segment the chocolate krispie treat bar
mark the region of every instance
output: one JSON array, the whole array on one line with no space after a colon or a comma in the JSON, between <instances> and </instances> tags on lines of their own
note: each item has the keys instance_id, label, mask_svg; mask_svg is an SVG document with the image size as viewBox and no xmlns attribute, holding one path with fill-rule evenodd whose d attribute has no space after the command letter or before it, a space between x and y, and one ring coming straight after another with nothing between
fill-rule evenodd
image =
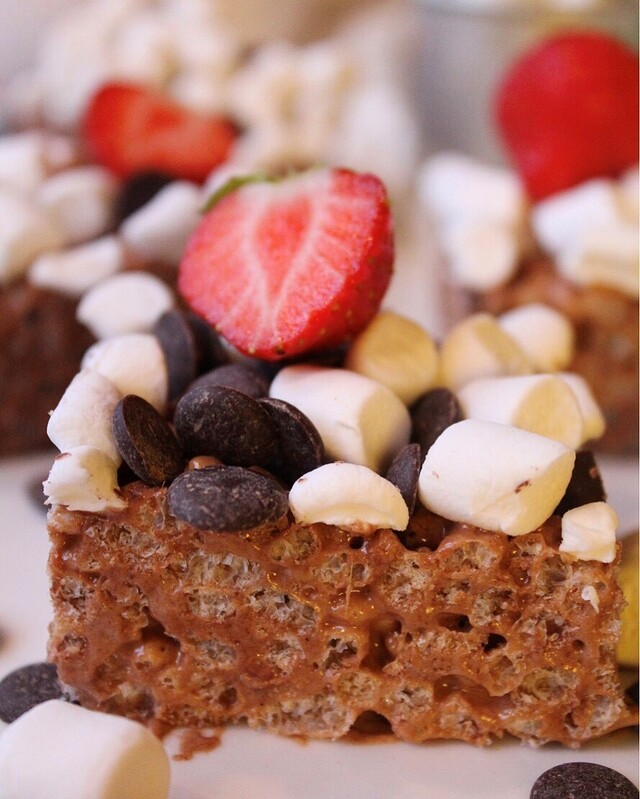
<instances>
[{"instance_id":1,"label":"chocolate krispie treat bar","mask_svg":"<svg viewBox=\"0 0 640 799\"><path fill-rule=\"evenodd\" d=\"M598 448L619 453L638 453L638 264L639 260L638 153L638 55L618 41L594 33L568 33L538 43L507 71L495 101L496 122L507 152L517 171L481 163L462 155L442 153L425 163L419 182L424 203L435 229L443 258L442 277L451 318L482 310L516 319L518 309L542 303L557 309L570 320L576 332L567 367L581 374L593 388L607 421L607 431ZM597 94L597 109L591 99Z\"/></svg>"},{"instance_id":2,"label":"chocolate krispie treat bar","mask_svg":"<svg viewBox=\"0 0 640 799\"><path fill-rule=\"evenodd\" d=\"M190 241L180 266L181 293L233 346L236 362L198 374L193 320L174 310L164 320L172 336L115 337L96 345L50 418L49 435L61 451L48 478L51 592L54 610L48 651L68 695L86 707L126 715L162 731L174 727L209 727L243 722L284 735L337 739L374 717L407 742L446 738L485 744L508 733L534 745L556 740L572 747L634 721L618 680L615 654L623 597L617 582L616 512L607 502L596 465L583 444L601 433L602 417L585 383L573 376L532 373L526 353L487 314L472 318L438 347L422 327L392 312L377 312L393 266L393 231L384 189L376 178L336 169L311 171L277 182L235 182L217 199ZM445 385L453 374L460 389Z\"/></svg>"}]
</instances>

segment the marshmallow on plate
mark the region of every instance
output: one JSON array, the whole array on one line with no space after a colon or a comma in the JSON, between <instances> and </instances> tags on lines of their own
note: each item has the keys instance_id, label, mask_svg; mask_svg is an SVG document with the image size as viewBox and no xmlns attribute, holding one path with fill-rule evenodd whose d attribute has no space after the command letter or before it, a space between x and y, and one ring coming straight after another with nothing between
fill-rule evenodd
<instances>
[{"instance_id":1,"label":"marshmallow on plate","mask_svg":"<svg viewBox=\"0 0 640 799\"><path fill-rule=\"evenodd\" d=\"M444 224L441 231L441 245L449 263L452 281L474 291L486 291L505 283L514 275L521 254L521 245L518 233L510 227L482 221L457 220Z\"/></svg>"},{"instance_id":2,"label":"marshmallow on plate","mask_svg":"<svg viewBox=\"0 0 640 799\"><path fill-rule=\"evenodd\" d=\"M73 511L100 512L125 508L126 504L117 492L118 487L117 468L112 459L102 451L90 446L77 446L57 456L53 464L48 477L42 485L47 499L45 504L52 505L57 504L62 505Z\"/></svg>"},{"instance_id":3,"label":"marshmallow on plate","mask_svg":"<svg viewBox=\"0 0 640 799\"><path fill-rule=\"evenodd\" d=\"M122 396L134 394L143 398L161 413L165 410L168 394L168 371L164 353L156 336L146 333L132 333L105 339L94 344L85 352L81 364L81 369L91 369L107 377L116 387Z\"/></svg>"},{"instance_id":4,"label":"marshmallow on plate","mask_svg":"<svg viewBox=\"0 0 640 799\"><path fill-rule=\"evenodd\" d=\"M499 325L521 348L529 358L537 372L552 372L567 368L574 355L575 347L575 331L568 318L552 307L539 303L532 303L517 307L502 314L497 320Z\"/></svg>"},{"instance_id":5,"label":"marshmallow on plate","mask_svg":"<svg viewBox=\"0 0 640 799\"><path fill-rule=\"evenodd\" d=\"M114 409L121 398L121 394L111 380L96 371L89 369L83 369L73 378L56 407L51 413L47 427L47 434L54 445L62 452L84 445L91 446L104 452L118 466L122 461L112 431L111 423Z\"/></svg>"},{"instance_id":6,"label":"marshmallow on plate","mask_svg":"<svg viewBox=\"0 0 640 799\"><path fill-rule=\"evenodd\" d=\"M411 320L389 311L382 311L376 315L372 321L355 339L349 347L345 363L346 368L377 381L392 390L406 405L410 405L423 393L435 385L438 369L438 355L435 343L424 329Z\"/></svg>"},{"instance_id":7,"label":"marshmallow on plate","mask_svg":"<svg viewBox=\"0 0 640 799\"><path fill-rule=\"evenodd\" d=\"M467 384L458 391L458 398L466 418L500 423L532 432L558 441L573 449L577 449L585 440L583 419L578 401L568 384L558 376L546 374L524 376L485 378Z\"/></svg>"},{"instance_id":8,"label":"marshmallow on plate","mask_svg":"<svg viewBox=\"0 0 640 799\"><path fill-rule=\"evenodd\" d=\"M49 213L63 233L67 242L73 244L89 240L107 232L111 225L113 214L113 205L117 188L117 182L108 171L98 166L85 166L63 171L49 178L39 187L35 198L38 205Z\"/></svg>"},{"instance_id":9,"label":"marshmallow on plate","mask_svg":"<svg viewBox=\"0 0 640 799\"><path fill-rule=\"evenodd\" d=\"M562 444L542 436L502 424L476 420L465 420L449 426L438 438L427 453L419 477L418 494L424 506L445 518L474 525L488 530L499 531L515 536L533 531L549 518L562 498L570 481L576 453Z\"/></svg>"},{"instance_id":10,"label":"marshmallow on plate","mask_svg":"<svg viewBox=\"0 0 640 799\"><path fill-rule=\"evenodd\" d=\"M78 297L102 280L121 270L125 263L124 247L116 236L108 235L94 241L62 251L40 255L32 264L28 273L30 282L38 286L56 291L72 297Z\"/></svg>"},{"instance_id":11,"label":"marshmallow on plate","mask_svg":"<svg viewBox=\"0 0 640 799\"><path fill-rule=\"evenodd\" d=\"M0 795L6 799L32 799L45 796L49 799L165 799L169 793L170 772L169 760L161 742L142 724L123 717L89 710L62 700L54 699L35 706L7 727L0 738Z\"/></svg>"},{"instance_id":12,"label":"marshmallow on plate","mask_svg":"<svg viewBox=\"0 0 640 799\"><path fill-rule=\"evenodd\" d=\"M0 284L7 283L13 279L21 276L27 269L32 260L42 253L59 247L64 243L63 235L47 213L37 208L14 191L7 189L0 189Z\"/></svg>"},{"instance_id":13,"label":"marshmallow on plate","mask_svg":"<svg viewBox=\"0 0 640 799\"><path fill-rule=\"evenodd\" d=\"M440 349L440 381L447 387L455 391L467 383L479 378L503 375L521 375L530 374L533 370L529 359L520 347L500 326L494 317L487 313L477 313L460 322L449 331Z\"/></svg>"},{"instance_id":14,"label":"marshmallow on plate","mask_svg":"<svg viewBox=\"0 0 640 799\"><path fill-rule=\"evenodd\" d=\"M46 177L44 150L45 139L41 133L34 131L27 131L13 134L7 134L0 136L0 186L9 187L23 194L31 194Z\"/></svg>"},{"instance_id":15,"label":"marshmallow on plate","mask_svg":"<svg viewBox=\"0 0 640 799\"><path fill-rule=\"evenodd\" d=\"M290 403L308 416L321 435L327 454L332 458L366 466L378 473L385 468L398 450L409 441L411 423L408 411L399 398L387 387L369 378L344 369L333 369L322 367L300 365L283 368L271 383L270 396Z\"/></svg>"},{"instance_id":16,"label":"marshmallow on plate","mask_svg":"<svg viewBox=\"0 0 640 799\"><path fill-rule=\"evenodd\" d=\"M296 522L304 524L323 523L339 526L355 533L368 534L378 529L389 528L396 530L405 530L409 520L409 512L405 501L395 485L365 466L342 462L336 462L321 466L299 478L292 487L289 494L289 503Z\"/></svg>"},{"instance_id":17,"label":"marshmallow on plate","mask_svg":"<svg viewBox=\"0 0 640 799\"><path fill-rule=\"evenodd\" d=\"M118 273L102 281L90 289L81 299L76 310L76 318L82 323L99 339L128 333L149 331L164 312L170 310L174 304L174 297L169 287L158 278L148 273L135 271Z\"/></svg>"},{"instance_id":18,"label":"marshmallow on plate","mask_svg":"<svg viewBox=\"0 0 640 799\"><path fill-rule=\"evenodd\" d=\"M618 524L618 517L614 510L608 503L601 501L591 503L574 508L566 512L562 517L561 531L562 539L559 549L563 552L569 553L582 560L595 560L610 564L615 559L616 553L616 531Z\"/></svg>"},{"instance_id":19,"label":"marshmallow on plate","mask_svg":"<svg viewBox=\"0 0 640 799\"><path fill-rule=\"evenodd\" d=\"M201 218L203 197L200 187L185 181L174 181L163 188L147 203L127 218L120 227L120 232L126 244L136 253L147 259L156 259L169 264L179 264L188 239Z\"/></svg>"}]
</instances>

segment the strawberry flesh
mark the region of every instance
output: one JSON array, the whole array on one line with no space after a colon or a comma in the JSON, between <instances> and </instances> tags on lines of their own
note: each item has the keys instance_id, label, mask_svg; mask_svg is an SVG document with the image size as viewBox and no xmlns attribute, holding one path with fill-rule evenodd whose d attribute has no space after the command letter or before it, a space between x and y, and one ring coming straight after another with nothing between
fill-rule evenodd
<instances>
[{"instance_id":1,"label":"strawberry flesh","mask_svg":"<svg viewBox=\"0 0 640 799\"><path fill-rule=\"evenodd\" d=\"M179 105L168 98L139 85L123 83L109 83L101 87L90 101L83 122L83 133L90 156L118 176L128 177L140 171L155 170L164 172L175 178L203 182L214 168L224 162L229 156L237 135L236 127L226 118L201 114Z\"/></svg>"},{"instance_id":2,"label":"strawberry flesh","mask_svg":"<svg viewBox=\"0 0 640 799\"><path fill-rule=\"evenodd\" d=\"M189 241L180 266L179 289L188 303L242 353L273 361L340 345L364 327L377 312L391 277L394 253L392 223L385 187L377 177L340 168L309 171L277 182L250 182L235 189L213 206Z\"/></svg>"},{"instance_id":3,"label":"strawberry flesh","mask_svg":"<svg viewBox=\"0 0 640 799\"><path fill-rule=\"evenodd\" d=\"M511 67L498 90L495 107L497 123L507 149L532 199L538 200L596 177L615 177L638 162L638 89L639 62L637 54L617 39L597 33L575 32L552 37L526 53Z\"/></svg>"}]
</instances>

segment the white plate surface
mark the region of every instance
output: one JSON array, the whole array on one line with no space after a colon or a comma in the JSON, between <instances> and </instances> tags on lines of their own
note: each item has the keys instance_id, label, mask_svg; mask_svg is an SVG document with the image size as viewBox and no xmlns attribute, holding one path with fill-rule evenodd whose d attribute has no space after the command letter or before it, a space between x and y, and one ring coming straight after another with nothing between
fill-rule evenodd
<instances>
[{"instance_id":1,"label":"white plate surface","mask_svg":"<svg viewBox=\"0 0 640 799\"><path fill-rule=\"evenodd\" d=\"M483 749L460 743L439 742L425 745L397 743L356 744L319 742L301 743L241 728L224 731L220 747L208 753L195 755L189 762L172 762L172 785L170 799L407 799L528 799L532 784L543 771L562 762L579 760L599 763L617 769L638 784L638 760L637 737L627 730L576 751L553 745L536 750L511 741ZM28 497L25 487L44 476L50 462L50 455L0 461L0 626L6 641L0 649L0 677L16 666L44 659L46 629L50 615L45 567L48 547L44 515ZM622 533L637 528L638 490L638 467L636 461L601 460L601 466L609 491L609 500L619 512Z\"/></svg>"}]
</instances>

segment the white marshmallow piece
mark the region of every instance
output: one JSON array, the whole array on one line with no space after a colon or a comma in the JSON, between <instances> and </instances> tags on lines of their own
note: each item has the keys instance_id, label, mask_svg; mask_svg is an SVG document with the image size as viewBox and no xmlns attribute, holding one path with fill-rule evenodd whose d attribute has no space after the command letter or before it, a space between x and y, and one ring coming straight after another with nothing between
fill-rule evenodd
<instances>
[{"instance_id":1,"label":"white marshmallow piece","mask_svg":"<svg viewBox=\"0 0 640 799\"><path fill-rule=\"evenodd\" d=\"M441 234L441 245L449 263L452 281L471 290L483 292L504 284L514 275L519 260L521 249L520 237L514 228L489 222L463 221L444 225Z\"/></svg>"},{"instance_id":2,"label":"white marshmallow piece","mask_svg":"<svg viewBox=\"0 0 640 799\"><path fill-rule=\"evenodd\" d=\"M603 414L588 384L584 378L577 374L564 372L557 374L572 390L580 408L583 419L584 427L583 435L584 439L582 443L591 440L599 439L604 433L606 428L606 422Z\"/></svg>"},{"instance_id":3,"label":"white marshmallow piece","mask_svg":"<svg viewBox=\"0 0 640 799\"><path fill-rule=\"evenodd\" d=\"M531 222L536 238L545 250L556 256L560 253L572 247L579 236L592 228L614 223L620 219L620 206L614 181L599 178L585 182L571 189L551 195L534 206L531 213Z\"/></svg>"},{"instance_id":4,"label":"white marshmallow piece","mask_svg":"<svg viewBox=\"0 0 640 799\"><path fill-rule=\"evenodd\" d=\"M11 188L25 195L31 194L45 178L44 143L44 136L35 130L18 133L0 136L0 185Z\"/></svg>"},{"instance_id":5,"label":"white marshmallow piece","mask_svg":"<svg viewBox=\"0 0 640 799\"><path fill-rule=\"evenodd\" d=\"M387 387L369 378L347 370L301 365L282 368L271 384L270 396L290 403L307 415L320 433L328 455L335 459L366 466L376 472L382 472L399 449L409 441L411 423L408 411L399 398Z\"/></svg>"},{"instance_id":6,"label":"white marshmallow piece","mask_svg":"<svg viewBox=\"0 0 640 799\"><path fill-rule=\"evenodd\" d=\"M91 446L105 453L117 466L122 462L111 428L113 412L121 397L120 392L110 380L96 371L84 369L75 376L67 388L55 409L51 413L47 428L47 433L51 441L62 453L83 445Z\"/></svg>"},{"instance_id":7,"label":"white marshmallow piece","mask_svg":"<svg viewBox=\"0 0 640 799\"><path fill-rule=\"evenodd\" d=\"M445 152L432 157L422 169L419 180L420 198L440 220L462 221L467 220L481 221L516 227L522 220L525 212L526 202L522 185L514 172L501 168L492 167L468 157L454 153Z\"/></svg>"},{"instance_id":8,"label":"white marshmallow piece","mask_svg":"<svg viewBox=\"0 0 640 799\"><path fill-rule=\"evenodd\" d=\"M616 531L619 522L616 512L608 503L601 501L587 504L567 511L562 517L561 529L562 539L559 548L561 552L569 553L581 560L594 560L610 564L616 557Z\"/></svg>"},{"instance_id":9,"label":"white marshmallow piece","mask_svg":"<svg viewBox=\"0 0 640 799\"><path fill-rule=\"evenodd\" d=\"M585 601L589 602L597 614L599 611L599 599L598 594L596 588L592 585L587 585L582 588L581 594L581 598Z\"/></svg>"},{"instance_id":10,"label":"white marshmallow piece","mask_svg":"<svg viewBox=\"0 0 640 799\"><path fill-rule=\"evenodd\" d=\"M136 271L119 273L102 281L90 289L81 299L76 310L76 318L90 330L96 338L101 339L133 332L148 332L162 314L174 306L174 297L168 286L160 279L148 273Z\"/></svg>"},{"instance_id":11,"label":"white marshmallow piece","mask_svg":"<svg viewBox=\"0 0 640 799\"><path fill-rule=\"evenodd\" d=\"M571 245L557 255L558 272L572 282L579 285L598 285L611 287L632 297L638 297L640 286L638 265L640 258L640 234L637 224L616 221L605 225L591 227L581 232Z\"/></svg>"},{"instance_id":12,"label":"white marshmallow piece","mask_svg":"<svg viewBox=\"0 0 640 799\"><path fill-rule=\"evenodd\" d=\"M56 291L71 297L79 297L99 282L121 270L125 263L125 253L121 242L116 236L108 235L94 241L65 250L41 255L33 263L28 272L30 282L38 286Z\"/></svg>"},{"instance_id":13,"label":"white marshmallow piece","mask_svg":"<svg viewBox=\"0 0 640 799\"><path fill-rule=\"evenodd\" d=\"M452 328L447 335L440 349L440 379L443 384L455 391L467 383L478 378L505 375L524 375L533 372L532 366L527 356L517 343L501 328L494 317L486 313L479 313L470 316Z\"/></svg>"},{"instance_id":14,"label":"white marshmallow piece","mask_svg":"<svg viewBox=\"0 0 640 799\"><path fill-rule=\"evenodd\" d=\"M289 504L297 523L305 524L322 523L335 525L359 534L369 534L378 529L387 528L405 531L409 520L408 508L399 490L390 482L365 466L341 462L336 462L324 465L300 477L291 488L289 495Z\"/></svg>"},{"instance_id":15,"label":"white marshmallow piece","mask_svg":"<svg viewBox=\"0 0 640 799\"><path fill-rule=\"evenodd\" d=\"M117 189L117 182L107 170L97 166L84 166L63 171L47 179L40 187L36 194L36 203L48 212L63 232L68 243L75 244L100 236L107 232L111 226L113 214L113 205Z\"/></svg>"},{"instance_id":16,"label":"white marshmallow piece","mask_svg":"<svg viewBox=\"0 0 640 799\"><path fill-rule=\"evenodd\" d=\"M156 259L169 264L179 264L188 239L200 220L203 203L203 197L200 188L194 184L184 181L174 181L166 186L141 208L129 216L121 225L120 232L126 244L139 255L150 260Z\"/></svg>"},{"instance_id":17,"label":"white marshmallow piece","mask_svg":"<svg viewBox=\"0 0 640 799\"><path fill-rule=\"evenodd\" d=\"M346 368L377 381L392 390L406 405L410 405L423 393L435 385L438 371L438 354L436 346L429 334L418 324L398 314L388 311L382 311L376 315L372 321L352 342L347 353L345 364Z\"/></svg>"},{"instance_id":18,"label":"white marshmallow piece","mask_svg":"<svg viewBox=\"0 0 640 799\"><path fill-rule=\"evenodd\" d=\"M451 425L436 440L427 454L420 473L418 491L420 500L427 508L448 519L515 536L533 531L549 518L564 494L572 474L576 453L560 443L539 435L502 424L470 419Z\"/></svg>"},{"instance_id":19,"label":"white marshmallow piece","mask_svg":"<svg viewBox=\"0 0 640 799\"><path fill-rule=\"evenodd\" d=\"M143 398L161 413L165 410L168 394L168 371L163 351L155 335L146 333L132 333L105 339L93 345L84 353L80 368L96 371L109 379L122 395L134 394Z\"/></svg>"},{"instance_id":20,"label":"white marshmallow piece","mask_svg":"<svg viewBox=\"0 0 640 799\"><path fill-rule=\"evenodd\" d=\"M637 227L639 223L640 209L640 170L637 166L625 172L617 184L620 192L621 208L622 214L624 219Z\"/></svg>"},{"instance_id":21,"label":"white marshmallow piece","mask_svg":"<svg viewBox=\"0 0 640 799\"><path fill-rule=\"evenodd\" d=\"M575 349L575 330L566 316L555 309L541 303L532 303L520 306L504 313L497 319L499 326L516 342L529 358L537 372L553 372L566 369L574 357Z\"/></svg>"},{"instance_id":22,"label":"white marshmallow piece","mask_svg":"<svg viewBox=\"0 0 640 799\"><path fill-rule=\"evenodd\" d=\"M112 459L103 452L91 446L79 446L61 454L55 459L47 479L42 483L47 500L45 504L52 505L62 505L73 511L83 511L100 513L107 510L117 510L126 507L126 503L118 493L117 468Z\"/></svg>"},{"instance_id":23,"label":"white marshmallow piece","mask_svg":"<svg viewBox=\"0 0 640 799\"><path fill-rule=\"evenodd\" d=\"M575 450L584 442L584 422L578 402L571 388L558 376L547 374L523 376L487 378L474 381L459 389L458 398L466 418L484 420L512 426L554 439Z\"/></svg>"},{"instance_id":24,"label":"white marshmallow piece","mask_svg":"<svg viewBox=\"0 0 640 799\"><path fill-rule=\"evenodd\" d=\"M169 794L170 772L169 759L160 741L142 724L123 717L89 710L58 699L38 704L7 727L0 738L0 796L13 799L32 799L46 795L47 799L165 799Z\"/></svg>"},{"instance_id":25,"label":"white marshmallow piece","mask_svg":"<svg viewBox=\"0 0 640 799\"><path fill-rule=\"evenodd\" d=\"M32 260L42 253L59 248L64 242L62 234L46 213L38 209L12 190L0 190L0 285L7 283L25 273Z\"/></svg>"}]
</instances>

